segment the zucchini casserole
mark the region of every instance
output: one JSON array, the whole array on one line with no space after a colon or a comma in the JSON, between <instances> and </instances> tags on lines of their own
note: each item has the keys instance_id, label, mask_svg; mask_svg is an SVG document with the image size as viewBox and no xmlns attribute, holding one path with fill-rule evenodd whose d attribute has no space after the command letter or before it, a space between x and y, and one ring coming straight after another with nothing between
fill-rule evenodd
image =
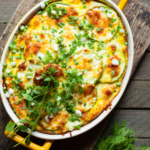
<instances>
[{"instance_id":1,"label":"zucchini casserole","mask_svg":"<svg viewBox=\"0 0 150 150\"><path fill-rule=\"evenodd\" d=\"M128 34L119 16L115 10L108 6L100 2L87 0L86 1L76 0L65 0L49 3L46 1L41 4L41 10L36 13L27 23L19 25L18 33L9 47L5 63L3 65L3 90L12 108L20 120L21 119L27 119L26 124L30 127L34 124L37 131L49 134L61 134L75 130L79 130L83 126L93 120L109 107L114 99L120 91L122 81L126 71L128 59L128 49L127 36Z\"/></svg>"}]
</instances>

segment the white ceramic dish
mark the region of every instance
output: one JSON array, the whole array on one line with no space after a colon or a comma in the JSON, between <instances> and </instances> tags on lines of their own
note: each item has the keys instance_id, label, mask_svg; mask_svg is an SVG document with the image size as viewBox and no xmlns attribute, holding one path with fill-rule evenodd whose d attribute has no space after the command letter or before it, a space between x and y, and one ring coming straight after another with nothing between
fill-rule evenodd
<instances>
[{"instance_id":1,"label":"white ceramic dish","mask_svg":"<svg viewBox=\"0 0 150 150\"><path fill-rule=\"evenodd\" d=\"M123 80L121 89L120 93L116 96L112 103L111 109L109 109L100 114L96 119L91 122L91 123L84 126L79 130L72 131L72 135L73 137L81 134L89 130L95 126L103 120L115 107L119 101L125 90L129 80L131 73L133 64L134 52L134 47L132 33L128 22L126 18L122 12L117 5L110 0L100 0L100 2L102 2L108 5L116 10L121 18L122 18L122 20L128 33L128 65L126 73ZM8 40L4 49L1 60L0 69L0 75L2 76L2 72L3 64L5 63L6 55L8 48L10 44L13 40L14 38L14 34L16 34L21 23L24 23L30 19L32 15L39 11L41 7L41 3L44 3L42 2L41 2L24 15L24 16L19 22L13 31ZM2 86L2 82L1 82L0 83L0 91L2 99L2 101L7 112L12 120L17 123L19 120L18 118L12 109L9 103L4 94ZM62 136L61 134L57 135L54 135L46 134L35 131L35 132L32 133L33 136L43 139L58 140L62 139L71 138L70 133L67 133ZM1 81L2 81L2 77L1 79Z\"/></svg>"}]
</instances>

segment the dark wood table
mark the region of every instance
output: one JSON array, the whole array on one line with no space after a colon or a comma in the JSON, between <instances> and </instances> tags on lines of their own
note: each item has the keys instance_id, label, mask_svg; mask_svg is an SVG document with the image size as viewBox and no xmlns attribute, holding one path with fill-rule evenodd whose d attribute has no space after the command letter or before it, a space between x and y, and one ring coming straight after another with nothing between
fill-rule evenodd
<instances>
[{"instance_id":1,"label":"dark wood table","mask_svg":"<svg viewBox=\"0 0 150 150\"><path fill-rule=\"evenodd\" d=\"M106 128L106 132L108 132L113 125L114 121L118 121L122 122L125 118L127 123L131 129L135 129L135 134L138 139L137 140L135 144L137 147L141 147L141 145L145 144L150 147L150 48L148 48L142 60L137 69L128 86L120 102L114 112ZM0 35L1 37L2 33L7 25L7 24L4 23L4 20L9 21L18 5L20 1L21 0L0 0ZM139 0L143 3L150 9L150 0ZM8 148L4 148L3 146L3 142L6 144L4 140L0 138L0 149L4 150ZM4 115L2 114L4 110L0 110L0 115Z\"/></svg>"}]
</instances>

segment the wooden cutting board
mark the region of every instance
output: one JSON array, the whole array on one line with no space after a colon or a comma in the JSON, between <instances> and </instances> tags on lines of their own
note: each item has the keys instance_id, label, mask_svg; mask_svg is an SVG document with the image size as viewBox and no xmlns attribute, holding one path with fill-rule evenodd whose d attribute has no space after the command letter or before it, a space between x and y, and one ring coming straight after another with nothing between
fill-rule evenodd
<instances>
[{"instance_id":1,"label":"wooden cutting board","mask_svg":"<svg viewBox=\"0 0 150 150\"><path fill-rule=\"evenodd\" d=\"M125 15L127 18L130 24L132 31L134 39L134 45L135 51L134 64L132 74L132 76L146 50L150 44L150 11L141 3L137 0L129 0L129 1L124 10ZM51 150L60 150L58 149L67 150L92 150L94 147L102 132L107 124L112 113L105 119L105 120L89 131L79 136L64 140L54 142L52 147ZM13 16L6 28L0 39L0 55L2 54L4 46L6 43L8 38L15 26L25 13L42 0L22 0L20 3ZM15 143L9 139L4 135L4 130L7 123L10 119L3 106L2 102L0 100L0 150L2 149L6 150L7 149L12 149ZM37 144L42 143L42 140L37 139L33 137L32 141L33 139ZM21 146L19 146L14 150L25 150L27 149ZM112 0L117 4L118 4L119 0Z\"/></svg>"}]
</instances>

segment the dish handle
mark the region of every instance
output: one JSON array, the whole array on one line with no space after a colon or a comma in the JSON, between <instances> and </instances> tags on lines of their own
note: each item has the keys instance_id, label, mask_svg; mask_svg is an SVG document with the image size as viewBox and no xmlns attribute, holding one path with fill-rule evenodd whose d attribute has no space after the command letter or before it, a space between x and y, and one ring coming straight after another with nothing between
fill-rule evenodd
<instances>
[{"instance_id":1,"label":"dish handle","mask_svg":"<svg viewBox=\"0 0 150 150\"><path fill-rule=\"evenodd\" d=\"M126 5L128 1L129 0L120 0L119 5L118 3L118 7L121 9L119 10L123 10Z\"/></svg>"},{"instance_id":2,"label":"dish handle","mask_svg":"<svg viewBox=\"0 0 150 150\"><path fill-rule=\"evenodd\" d=\"M24 141L22 143L20 144L23 146L29 149L34 150L49 150L51 148L53 141L46 141L43 146L38 145L32 142L31 143L31 144L27 146L25 143L24 138L19 135L15 133L14 135L9 137L10 139L18 143L22 142L21 141ZM7 137L8 137L8 136L10 132L7 132L5 129L5 132L4 132Z\"/></svg>"}]
</instances>

